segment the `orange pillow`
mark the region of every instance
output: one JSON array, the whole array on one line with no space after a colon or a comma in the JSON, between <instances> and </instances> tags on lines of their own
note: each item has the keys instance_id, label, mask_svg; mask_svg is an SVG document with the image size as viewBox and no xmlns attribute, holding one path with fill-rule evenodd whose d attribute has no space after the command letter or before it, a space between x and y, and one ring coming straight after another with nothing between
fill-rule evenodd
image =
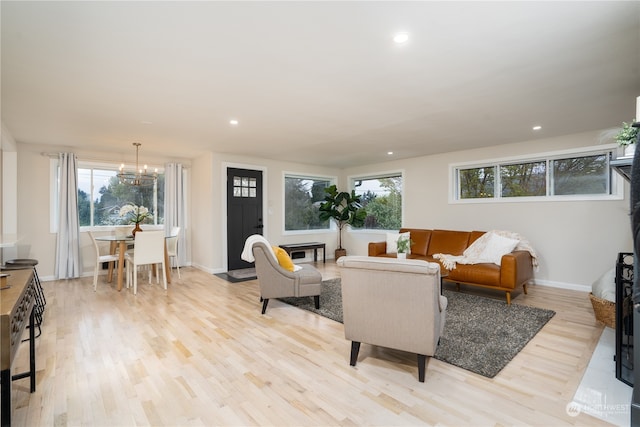
<instances>
[{"instance_id":1,"label":"orange pillow","mask_svg":"<svg viewBox=\"0 0 640 427\"><path fill-rule=\"evenodd\" d=\"M294 264L287 252L283 249L277 246L272 246L272 248L280 266L285 269L292 272L294 271Z\"/></svg>"}]
</instances>

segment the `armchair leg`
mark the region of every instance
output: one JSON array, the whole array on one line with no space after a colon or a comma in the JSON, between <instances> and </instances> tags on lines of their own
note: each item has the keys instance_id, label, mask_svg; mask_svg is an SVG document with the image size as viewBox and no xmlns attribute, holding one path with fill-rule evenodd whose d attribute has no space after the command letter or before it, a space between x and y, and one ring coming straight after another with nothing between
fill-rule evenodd
<instances>
[{"instance_id":1,"label":"armchair leg","mask_svg":"<svg viewBox=\"0 0 640 427\"><path fill-rule=\"evenodd\" d=\"M350 364L352 366L356 366L356 364L359 352L360 345L361 343L360 342L352 341L351 351Z\"/></svg>"},{"instance_id":2,"label":"armchair leg","mask_svg":"<svg viewBox=\"0 0 640 427\"><path fill-rule=\"evenodd\" d=\"M263 299L262 315L263 314L265 314L269 299Z\"/></svg>"},{"instance_id":3,"label":"armchair leg","mask_svg":"<svg viewBox=\"0 0 640 427\"><path fill-rule=\"evenodd\" d=\"M417 358L418 362L419 378L419 382L424 382L425 380L426 359L426 355L417 354Z\"/></svg>"},{"instance_id":4,"label":"armchair leg","mask_svg":"<svg viewBox=\"0 0 640 427\"><path fill-rule=\"evenodd\" d=\"M320 308L320 304L319 295L315 295L317 296L314 296L315 308L318 309Z\"/></svg>"}]
</instances>

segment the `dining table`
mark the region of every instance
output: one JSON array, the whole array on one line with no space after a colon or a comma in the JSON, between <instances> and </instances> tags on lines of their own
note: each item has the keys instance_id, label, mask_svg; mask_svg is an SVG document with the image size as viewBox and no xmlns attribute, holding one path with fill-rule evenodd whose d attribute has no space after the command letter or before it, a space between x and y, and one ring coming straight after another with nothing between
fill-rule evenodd
<instances>
[{"instance_id":1,"label":"dining table","mask_svg":"<svg viewBox=\"0 0 640 427\"><path fill-rule=\"evenodd\" d=\"M110 242L110 254L115 254L117 249L119 254L119 258L117 270L117 290L121 292L123 285L124 259L125 253L129 244L135 244L135 238L131 235L106 235L104 236L98 236L94 239L98 241L103 241ZM171 282L171 268L165 238L164 252L165 266L166 280L169 285ZM111 280L111 274L109 274L108 279L109 283Z\"/></svg>"}]
</instances>

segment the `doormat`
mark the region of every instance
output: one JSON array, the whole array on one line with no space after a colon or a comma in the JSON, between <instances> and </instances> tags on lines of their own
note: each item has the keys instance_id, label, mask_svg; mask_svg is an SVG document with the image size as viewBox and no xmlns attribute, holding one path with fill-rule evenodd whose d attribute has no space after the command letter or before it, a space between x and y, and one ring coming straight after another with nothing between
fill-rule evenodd
<instances>
[{"instance_id":1,"label":"doormat","mask_svg":"<svg viewBox=\"0 0 640 427\"><path fill-rule=\"evenodd\" d=\"M225 273L219 273L215 274L216 276L233 283L241 282L251 280L257 279L256 271L255 268L248 268L246 269L232 270Z\"/></svg>"}]
</instances>

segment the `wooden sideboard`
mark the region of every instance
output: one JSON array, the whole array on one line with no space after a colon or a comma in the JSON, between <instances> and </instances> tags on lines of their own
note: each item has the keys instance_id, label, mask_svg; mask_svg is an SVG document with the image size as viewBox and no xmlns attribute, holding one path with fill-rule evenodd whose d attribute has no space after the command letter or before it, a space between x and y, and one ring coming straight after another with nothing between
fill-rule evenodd
<instances>
[{"instance_id":1,"label":"wooden sideboard","mask_svg":"<svg viewBox=\"0 0 640 427\"><path fill-rule=\"evenodd\" d=\"M34 393L36 384L34 314L34 310L36 295L36 290L33 278L34 273L32 267L22 270L14 270L8 271L7 288L0 290L0 380L0 415L2 427L11 426L11 393L12 381L28 377L30 378L30 391ZM29 371L12 375L11 371L13 363L25 329L29 325L29 352L30 356Z\"/></svg>"}]
</instances>

